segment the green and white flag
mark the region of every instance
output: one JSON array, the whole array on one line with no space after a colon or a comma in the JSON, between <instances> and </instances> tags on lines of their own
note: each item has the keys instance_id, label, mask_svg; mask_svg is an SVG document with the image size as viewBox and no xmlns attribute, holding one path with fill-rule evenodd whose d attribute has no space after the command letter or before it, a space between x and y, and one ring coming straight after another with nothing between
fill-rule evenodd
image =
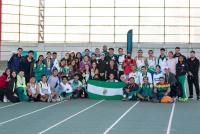
<instances>
[{"instance_id":1,"label":"green and white flag","mask_svg":"<svg viewBox=\"0 0 200 134\"><path fill-rule=\"evenodd\" d=\"M111 99L115 100L122 99L123 97L123 88L126 86L125 83L121 82L107 82L103 81L89 80L88 82L87 89L88 97L92 99L108 99L113 100Z\"/></svg>"}]
</instances>

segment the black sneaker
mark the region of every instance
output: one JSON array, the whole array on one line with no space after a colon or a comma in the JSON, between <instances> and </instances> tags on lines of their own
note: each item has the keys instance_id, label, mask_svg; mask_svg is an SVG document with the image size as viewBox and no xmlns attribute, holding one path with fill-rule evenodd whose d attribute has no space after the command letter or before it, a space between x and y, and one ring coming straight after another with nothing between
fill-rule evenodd
<instances>
[{"instance_id":1,"label":"black sneaker","mask_svg":"<svg viewBox=\"0 0 200 134\"><path fill-rule=\"evenodd\" d=\"M197 97L197 101L199 101L200 99L200 97Z\"/></svg>"},{"instance_id":2,"label":"black sneaker","mask_svg":"<svg viewBox=\"0 0 200 134\"><path fill-rule=\"evenodd\" d=\"M189 96L189 99L194 99L193 96Z\"/></svg>"}]
</instances>

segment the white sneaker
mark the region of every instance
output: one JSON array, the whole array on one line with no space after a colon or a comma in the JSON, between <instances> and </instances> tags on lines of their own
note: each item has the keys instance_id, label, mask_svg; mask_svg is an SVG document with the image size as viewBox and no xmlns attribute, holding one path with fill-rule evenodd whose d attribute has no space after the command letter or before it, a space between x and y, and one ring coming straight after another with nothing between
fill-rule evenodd
<instances>
[{"instance_id":1,"label":"white sneaker","mask_svg":"<svg viewBox=\"0 0 200 134\"><path fill-rule=\"evenodd\" d=\"M3 101L4 102L8 102L8 100L6 96L4 96Z\"/></svg>"}]
</instances>

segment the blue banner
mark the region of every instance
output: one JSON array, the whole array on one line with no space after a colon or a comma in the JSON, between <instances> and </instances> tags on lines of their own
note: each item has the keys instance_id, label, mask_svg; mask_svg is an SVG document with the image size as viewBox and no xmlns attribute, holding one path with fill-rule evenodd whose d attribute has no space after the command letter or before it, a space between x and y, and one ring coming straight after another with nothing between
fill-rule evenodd
<instances>
[{"instance_id":1,"label":"blue banner","mask_svg":"<svg viewBox=\"0 0 200 134\"><path fill-rule=\"evenodd\" d=\"M132 29L128 31L127 36L127 54L132 54Z\"/></svg>"}]
</instances>

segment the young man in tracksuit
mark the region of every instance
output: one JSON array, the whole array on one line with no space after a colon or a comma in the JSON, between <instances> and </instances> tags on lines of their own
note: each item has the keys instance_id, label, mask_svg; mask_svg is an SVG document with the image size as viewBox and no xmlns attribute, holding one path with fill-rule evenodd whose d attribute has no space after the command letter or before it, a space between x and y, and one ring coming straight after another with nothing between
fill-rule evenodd
<instances>
[{"instance_id":1,"label":"young man in tracksuit","mask_svg":"<svg viewBox=\"0 0 200 134\"><path fill-rule=\"evenodd\" d=\"M199 100L200 99L199 96L200 98L199 93L199 77L198 79L199 75L198 76L199 72L199 66L200 64L199 59L197 59L195 55L195 51L191 51L190 54L190 58L187 60L189 72L188 73L188 77L189 93L189 98L193 99L193 85L194 85L196 90L197 100Z\"/></svg>"}]
</instances>

